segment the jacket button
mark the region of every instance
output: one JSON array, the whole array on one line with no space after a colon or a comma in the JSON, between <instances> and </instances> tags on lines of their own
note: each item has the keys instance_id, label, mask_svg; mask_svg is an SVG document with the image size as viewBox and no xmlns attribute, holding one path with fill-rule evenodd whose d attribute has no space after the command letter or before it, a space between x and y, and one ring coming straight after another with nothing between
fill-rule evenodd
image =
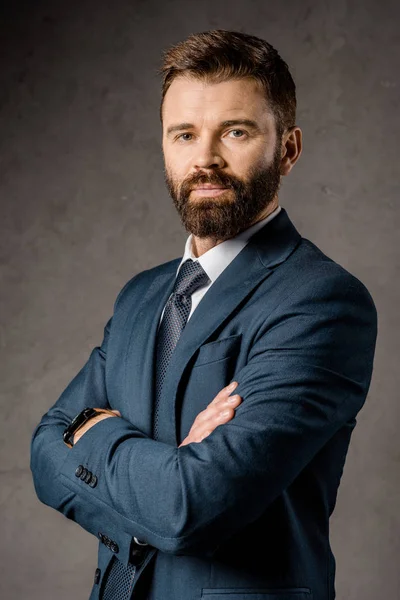
<instances>
[{"instance_id":1,"label":"jacket button","mask_svg":"<svg viewBox=\"0 0 400 600\"><path fill-rule=\"evenodd\" d=\"M75 473L76 477L80 477L81 474L83 470L83 466L81 465L79 465L75 471Z\"/></svg>"},{"instance_id":2,"label":"jacket button","mask_svg":"<svg viewBox=\"0 0 400 600\"><path fill-rule=\"evenodd\" d=\"M101 575L101 570L98 568L96 568L94 579L94 583L97 584L99 583Z\"/></svg>"},{"instance_id":3,"label":"jacket button","mask_svg":"<svg viewBox=\"0 0 400 600\"><path fill-rule=\"evenodd\" d=\"M119 552L119 548L117 544L115 542L111 542L110 546L109 546L112 551L112 552L117 553Z\"/></svg>"},{"instance_id":4,"label":"jacket button","mask_svg":"<svg viewBox=\"0 0 400 600\"><path fill-rule=\"evenodd\" d=\"M81 480L84 480L87 475L88 471L86 468L83 468L81 473L80 476Z\"/></svg>"},{"instance_id":5,"label":"jacket button","mask_svg":"<svg viewBox=\"0 0 400 600\"><path fill-rule=\"evenodd\" d=\"M85 483L89 483L92 477L92 473L89 471L87 471L87 473L85 477L84 476L83 480Z\"/></svg>"},{"instance_id":6,"label":"jacket button","mask_svg":"<svg viewBox=\"0 0 400 600\"><path fill-rule=\"evenodd\" d=\"M97 483L98 479L96 475L92 475L92 477L90 481L89 482L89 486L93 488L97 485Z\"/></svg>"}]
</instances>

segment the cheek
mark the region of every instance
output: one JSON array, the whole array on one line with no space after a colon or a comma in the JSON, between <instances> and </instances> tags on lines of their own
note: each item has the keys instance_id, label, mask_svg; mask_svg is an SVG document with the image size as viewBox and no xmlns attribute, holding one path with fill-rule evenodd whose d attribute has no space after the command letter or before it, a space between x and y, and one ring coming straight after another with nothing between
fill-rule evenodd
<instances>
[{"instance_id":1,"label":"cheek","mask_svg":"<svg viewBox=\"0 0 400 600\"><path fill-rule=\"evenodd\" d=\"M185 177L187 177L186 173L182 173L178 171L177 171L176 167L175 167L168 163L168 167L166 164L166 171L168 176L169 182L169 186L173 186L172 187L175 191L177 194L179 190Z\"/></svg>"},{"instance_id":2,"label":"cheek","mask_svg":"<svg viewBox=\"0 0 400 600\"><path fill-rule=\"evenodd\" d=\"M191 164L190 159L185 155L164 155L165 168L169 176L174 182L180 183L187 177L190 170Z\"/></svg>"},{"instance_id":3,"label":"cheek","mask_svg":"<svg viewBox=\"0 0 400 600\"><path fill-rule=\"evenodd\" d=\"M248 158L247 163L247 168L253 170L264 170L271 166L274 156L274 149L269 145L263 144L252 151Z\"/></svg>"},{"instance_id":4,"label":"cheek","mask_svg":"<svg viewBox=\"0 0 400 600\"><path fill-rule=\"evenodd\" d=\"M234 152L227 158L226 162L228 167L230 171L242 179L247 179L250 172L254 164L257 159L252 153L243 151L241 152Z\"/></svg>"},{"instance_id":5,"label":"cheek","mask_svg":"<svg viewBox=\"0 0 400 600\"><path fill-rule=\"evenodd\" d=\"M231 143L226 149L225 156L231 162L240 166L241 164L245 168L252 164L259 162L266 159L266 150L265 146L261 144L259 140L254 140L252 141L245 141L240 143L238 142L235 144Z\"/></svg>"},{"instance_id":6,"label":"cheek","mask_svg":"<svg viewBox=\"0 0 400 600\"><path fill-rule=\"evenodd\" d=\"M165 170L169 178L175 180L177 176L175 163L171 160L170 156L169 155L164 153L164 164Z\"/></svg>"}]
</instances>

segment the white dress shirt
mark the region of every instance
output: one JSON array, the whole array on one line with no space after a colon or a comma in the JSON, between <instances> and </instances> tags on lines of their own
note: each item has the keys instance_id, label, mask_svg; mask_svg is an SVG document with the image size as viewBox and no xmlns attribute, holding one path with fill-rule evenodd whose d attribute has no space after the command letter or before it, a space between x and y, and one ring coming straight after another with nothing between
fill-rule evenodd
<instances>
[{"instance_id":1,"label":"white dress shirt","mask_svg":"<svg viewBox=\"0 0 400 600\"><path fill-rule=\"evenodd\" d=\"M191 309L188 319L189 320L200 301L211 286L222 272L246 245L251 236L268 222L274 218L282 210L279 204L277 208L266 217L241 232L237 235L222 242L211 248L199 257L195 257L192 251L192 234L189 235L186 241L184 255L178 267L176 274L177 275L181 266L186 260L190 258L194 261L198 261L211 280L208 284L202 286L193 292L191 296ZM160 324L164 315L165 307L160 318Z\"/></svg>"}]
</instances>

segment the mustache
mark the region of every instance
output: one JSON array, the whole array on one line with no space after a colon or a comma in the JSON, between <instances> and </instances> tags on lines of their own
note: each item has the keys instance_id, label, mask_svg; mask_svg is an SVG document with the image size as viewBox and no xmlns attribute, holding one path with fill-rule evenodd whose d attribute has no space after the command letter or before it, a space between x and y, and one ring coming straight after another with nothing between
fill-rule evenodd
<instances>
[{"instance_id":1,"label":"mustache","mask_svg":"<svg viewBox=\"0 0 400 600\"><path fill-rule=\"evenodd\" d=\"M229 188L235 187L235 181L230 177L225 174L219 174L214 172L209 174L205 173L197 173L187 179L183 182L181 187L187 189L192 186L203 184L217 185Z\"/></svg>"}]
</instances>

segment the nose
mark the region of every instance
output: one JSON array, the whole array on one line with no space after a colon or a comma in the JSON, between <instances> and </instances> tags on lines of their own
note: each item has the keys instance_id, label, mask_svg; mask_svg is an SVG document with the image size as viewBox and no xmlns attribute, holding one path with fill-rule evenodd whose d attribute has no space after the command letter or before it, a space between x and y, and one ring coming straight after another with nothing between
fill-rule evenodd
<instances>
[{"instance_id":1,"label":"nose","mask_svg":"<svg viewBox=\"0 0 400 600\"><path fill-rule=\"evenodd\" d=\"M193 166L200 169L217 168L222 168L225 162L219 151L218 147L212 140L208 139L203 140L198 142L195 153L193 159Z\"/></svg>"}]
</instances>

